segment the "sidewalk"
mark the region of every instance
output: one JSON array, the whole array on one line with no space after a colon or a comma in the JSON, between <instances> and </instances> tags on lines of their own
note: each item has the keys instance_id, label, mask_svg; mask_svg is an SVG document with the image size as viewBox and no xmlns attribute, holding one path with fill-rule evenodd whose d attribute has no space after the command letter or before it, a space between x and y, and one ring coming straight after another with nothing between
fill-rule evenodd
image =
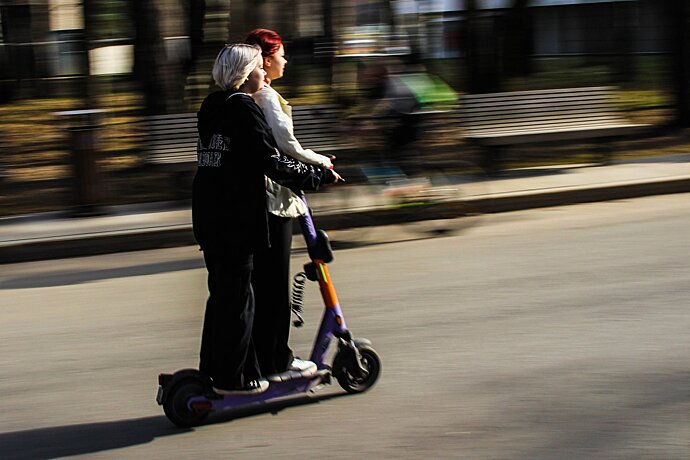
<instances>
[{"instance_id":1,"label":"sidewalk","mask_svg":"<svg viewBox=\"0 0 690 460\"><path fill-rule=\"evenodd\" d=\"M580 165L569 165L507 170L497 177L480 182L462 184L460 195L444 203L442 207L448 209L470 201L480 206L484 212L503 212L524 209L673 193L690 192L690 154L678 155L614 163L606 166ZM60 213L50 213L4 218L0 219L0 263L6 263L195 244L191 230L191 211L187 202L120 206L108 208L103 216L74 218ZM318 227L332 230L353 227L374 221L382 225L415 220L416 208L402 208L391 210L379 193L373 192L371 187L340 185L307 196Z\"/></svg>"}]
</instances>

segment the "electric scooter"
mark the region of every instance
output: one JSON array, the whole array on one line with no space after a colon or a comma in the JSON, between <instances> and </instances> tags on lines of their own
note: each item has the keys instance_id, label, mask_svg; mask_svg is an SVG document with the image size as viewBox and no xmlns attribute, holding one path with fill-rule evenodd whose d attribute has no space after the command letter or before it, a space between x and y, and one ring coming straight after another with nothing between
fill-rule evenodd
<instances>
[{"instance_id":1,"label":"electric scooter","mask_svg":"<svg viewBox=\"0 0 690 460\"><path fill-rule=\"evenodd\" d=\"M290 396L313 391L331 382L331 378L335 377L341 387L349 393L361 393L371 388L379 377L381 366L380 358L368 339L354 338L346 326L344 317L326 265L333 260L333 253L326 231L315 229L310 211L299 219L311 261L304 265L304 272L299 273L293 278L292 308L298 319L292 323L299 328L303 323L301 313L305 280L318 281L325 308L310 358L317 366L317 372L315 376L297 378L281 382L272 382L266 391L258 394L219 395L213 391L211 378L194 369L184 369L171 374L163 373L158 376L159 387L156 400L172 423L180 427L189 427L201 424L210 414L270 402ZM334 338L338 340L337 349L330 365L327 361L328 350Z\"/></svg>"}]
</instances>

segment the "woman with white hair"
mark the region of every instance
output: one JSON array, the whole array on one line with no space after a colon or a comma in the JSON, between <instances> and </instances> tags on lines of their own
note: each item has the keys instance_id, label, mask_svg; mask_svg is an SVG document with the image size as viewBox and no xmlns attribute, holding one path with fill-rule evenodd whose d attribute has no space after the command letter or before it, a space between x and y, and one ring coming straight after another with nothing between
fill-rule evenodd
<instances>
[{"instance_id":1,"label":"woman with white hair","mask_svg":"<svg viewBox=\"0 0 690 460\"><path fill-rule=\"evenodd\" d=\"M207 301L201 343L199 370L212 378L214 390L219 394L258 393L266 390L269 384L261 375L252 340L254 298L251 283L254 253L269 247L269 233L264 175L281 185L296 189L316 190L320 185L335 182L336 176L328 169L302 163L280 153L262 112L250 95L263 87L265 75L260 48L246 44L226 45L216 59L212 73L214 80L221 90L211 94L202 102L198 115L198 166L193 185L192 207L194 235L202 250L208 274L209 297Z\"/></svg>"}]
</instances>

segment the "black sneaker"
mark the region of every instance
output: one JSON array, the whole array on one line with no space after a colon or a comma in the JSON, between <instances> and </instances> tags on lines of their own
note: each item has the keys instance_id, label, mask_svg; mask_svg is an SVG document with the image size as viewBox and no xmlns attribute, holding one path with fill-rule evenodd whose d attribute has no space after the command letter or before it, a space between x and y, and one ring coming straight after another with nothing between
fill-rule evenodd
<instances>
[{"instance_id":1,"label":"black sneaker","mask_svg":"<svg viewBox=\"0 0 690 460\"><path fill-rule=\"evenodd\" d=\"M262 379L253 380L247 383L245 387L233 389L225 389L213 387L213 391L218 394L222 395L245 394L258 394L263 392L267 390L269 386L268 380L261 378Z\"/></svg>"}]
</instances>

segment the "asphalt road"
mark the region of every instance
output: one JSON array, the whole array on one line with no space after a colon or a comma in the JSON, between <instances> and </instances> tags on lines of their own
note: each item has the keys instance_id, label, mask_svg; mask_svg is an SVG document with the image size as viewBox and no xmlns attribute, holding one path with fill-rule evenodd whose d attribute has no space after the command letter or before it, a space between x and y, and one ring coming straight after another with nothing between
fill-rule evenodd
<instances>
[{"instance_id":1,"label":"asphalt road","mask_svg":"<svg viewBox=\"0 0 690 460\"><path fill-rule=\"evenodd\" d=\"M339 250L330 268L349 327L358 336L370 338L383 360L380 382L367 393L349 397L335 385L311 397L263 410L214 419L215 423L189 430L174 429L154 401L157 373L195 366L205 293L205 274L199 253L192 247L2 266L0 277L0 414L0 459L74 457L98 458L312 458L629 459L690 459L690 264L690 195L674 195L494 215L452 237L424 238L409 228L372 230L368 240L393 242ZM307 325L293 333L293 349L306 356L321 312L316 286L307 289ZM298 268L306 257L296 253L293 268Z\"/></svg>"}]
</instances>

